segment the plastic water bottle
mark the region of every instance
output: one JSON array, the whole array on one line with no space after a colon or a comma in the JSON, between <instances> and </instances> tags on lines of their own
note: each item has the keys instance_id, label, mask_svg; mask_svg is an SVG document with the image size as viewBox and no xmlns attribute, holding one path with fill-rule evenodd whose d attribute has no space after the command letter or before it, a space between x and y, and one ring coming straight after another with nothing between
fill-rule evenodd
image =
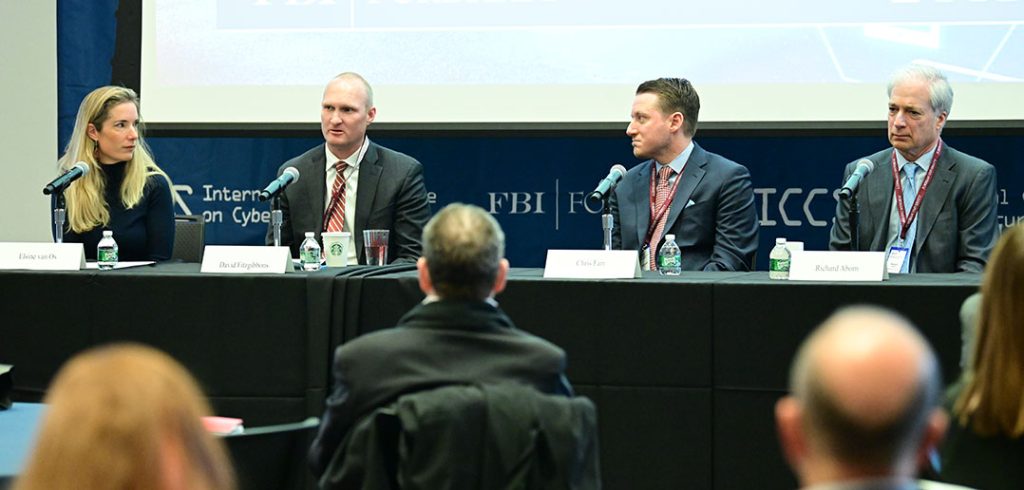
<instances>
[{"instance_id":1,"label":"plastic water bottle","mask_svg":"<svg viewBox=\"0 0 1024 490\"><path fill-rule=\"evenodd\" d=\"M111 270L117 265L119 256L118 246L112 235L112 230L104 230L102 233L102 239L98 242L97 249L97 261L99 269L106 270Z\"/></svg>"},{"instance_id":2,"label":"plastic water bottle","mask_svg":"<svg viewBox=\"0 0 1024 490\"><path fill-rule=\"evenodd\" d=\"M665 241L658 253L658 269L661 275L681 275L681 251L679 247L676 243L674 234L666 234Z\"/></svg>"},{"instance_id":3,"label":"plastic water bottle","mask_svg":"<svg viewBox=\"0 0 1024 490\"><path fill-rule=\"evenodd\" d=\"M320 269L321 261L321 248L319 244L316 240L314 232L306 232L304 241L300 244L300 262L303 270L308 271L316 271Z\"/></svg>"},{"instance_id":4,"label":"plastic water bottle","mask_svg":"<svg viewBox=\"0 0 1024 490\"><path fill-rule=\"evenodd\" d=\"M777 238L775 247L771 251L769 257L770 261L769 276L770 279L779 279L783 280L788 279L789 274L791 254L787 247L785 238Z\"/></svg>"}]
</instances>

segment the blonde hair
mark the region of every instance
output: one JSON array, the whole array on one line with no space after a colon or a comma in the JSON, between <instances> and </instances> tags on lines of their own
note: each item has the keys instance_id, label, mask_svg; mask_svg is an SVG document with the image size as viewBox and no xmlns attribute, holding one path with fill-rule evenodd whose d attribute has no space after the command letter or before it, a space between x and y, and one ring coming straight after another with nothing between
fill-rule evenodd
<instances>
[{"instance_id":1,"label":"blonde hair","mask_svg":"<svg viewBox=\"0 0 1024 490\"><path fill-rule=\"evenodd\" d=\"M106 180L96 157L97 143L87 136L90 123L99 131L115 106L128 102L133 103L139 110L139 100L135 92L129 88L114 86L104 86L91 91L83 100L79 108L72 134L64 153L58 162L60 172L68 171L76 162L84 162L91 168L89 173L70 185L65 194L68 213L68 223L74 232L81 233L109 223L110 219L109 207L105 199ZM120 197L125 208L130 209L139 203L150 175L159 175L171 182L166 173L157 166L142 135L142 120L140 115L138 137L132 159L127 162Z\"/></svg>"},{"instance_id":2,"label":"blonde hair","mask_svg":"<svg viewBox=\"0 0 1024 490\"><path fill-rule=\"evenodd\" d=\"M15 490L56 489L168 489L176 487L198 489L235 489L234 474L223 444L204 429L200 418L211 411L194 380L184 368L169 356L152 348L134 344L117 344L93 349L73 357L58 373L46 398L47 408L33 453L24 472L15 482Z\"/></svg>"},{"instance_id":3,"label":"blonde hair","mask_svg":"<svg viewBox=\"0 0 1024 490\"><path fill-rule=\"evenodd\" d=\"M986 268L982 288L982 299L975 333L976 339L969 366L964 376L963 388L954 405L954 412L962 426L970 426L980 435L1002 435L1014 438L1024 435L1024 225L1019 224L1006 230L995 247Z\"/></svg>"}]
</instances>

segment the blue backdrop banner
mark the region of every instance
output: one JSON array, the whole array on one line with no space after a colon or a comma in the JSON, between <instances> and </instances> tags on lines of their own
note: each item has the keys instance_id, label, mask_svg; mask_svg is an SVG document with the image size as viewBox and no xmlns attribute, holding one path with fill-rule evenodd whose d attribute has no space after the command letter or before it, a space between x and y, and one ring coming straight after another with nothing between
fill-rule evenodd
<instances>
[{"instance_id":1,"label":"blue backdrop banner","mask_svg":"<svg viewBox=\"0 0 1024 490\"><path fill-rule=\"evenodd\" d=\"M640 162L632 156L628 138L606 132L548 136L519 136L515 134L460 135L423 133L373 136L373 141L413 156L423 163L433 210L455 201L477 204L495 215L507 233L509 258L515 266L532 267L542 266L547 248L601 248L600 208L583 199L615 162L630 167ZM808 249L825 249L836 202L833 192L840 186L844 164L888 146L883 129L873 136L713 136L696 138L704 148L745 164L751 171L761 228L758 269L766 268L768 251L777 237L803 241ZM323 141L320 137L156 137L148 139L160 165L171 175L178 193L177 213L202 215L206 218L208 244L262 244L269 220L269 204L258 202L254 193L267 184L284 161ZM1024 214L1024 200L1017 160L1024 152L1024 138L1017 136L947 136L947 144L996 164L999 182L1000 224L1013 224Z\"/></svg>"}]
</instances>

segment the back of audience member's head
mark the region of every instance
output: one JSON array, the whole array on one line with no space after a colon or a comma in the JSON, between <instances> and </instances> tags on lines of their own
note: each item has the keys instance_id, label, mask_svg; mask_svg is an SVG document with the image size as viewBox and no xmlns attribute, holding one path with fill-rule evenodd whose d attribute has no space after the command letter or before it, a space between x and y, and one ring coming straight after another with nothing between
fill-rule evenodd
<instances>
[{"instance_id":1,"label":"back of audience member's head","mask_svg":"<svg viewBox=\"0 0 1024 490\"><path fill-rule=\"evenodd\" d=\"M484 299L501 290L509 264L504 258L504 233L494 218L484 210L476 206L459 203L453 203L442 209L426 224L423 234L423 254L420 265L422 278L422 268L426 266L433 291L442 298L449 299L474 300Z\"/></svg>"},{"instance_id":2,"label":"back of audience member's head","mask_svg":"<svg viewBox=\"0 0 1024 490\"><path fill-rule=\"evenodd\" d=\"M210 409L194 380L184 368L169 356L152 348L133 344L117 344L88 350L74 357L60 369L46 397L47 406L34 450L25 470L15 483L16 490L43 489L163 489L231 489L235 487L233 470L223 444L204 429L201 417L210 414Z\"/></svg>"},{"instance_id":3,"label":"back of audience member's head","mask_svg":"<svg viewBox=\"0 0 1024 490\"><path fill-rule=\"evenodd\" d=\"M963 377L964 384L953 410L959 423L982 435L1002 435L1015 438L1024 436L1024 223L1006 229L995 247L986 266L982 289L981 307L977 317L974 346L968 369Z\"/></svg>"},{"instance_id":4,"label":"back of audience member's head","mask_svg":"<svg viewBox=\"0 0 1024 490\"><path fill-rule=\"evenodd\" d=\"M946 419L937 407L941 389L939 369L935 356L927 342L905 319L890 311L874 307L858 306L841 309L829 318L804 341L793 364L790 379L791 395L780 400L775 409L780 437L789 461L805 485L859 478L914 476L928 449L941 439Z\"/></svg>"}]
</instances>

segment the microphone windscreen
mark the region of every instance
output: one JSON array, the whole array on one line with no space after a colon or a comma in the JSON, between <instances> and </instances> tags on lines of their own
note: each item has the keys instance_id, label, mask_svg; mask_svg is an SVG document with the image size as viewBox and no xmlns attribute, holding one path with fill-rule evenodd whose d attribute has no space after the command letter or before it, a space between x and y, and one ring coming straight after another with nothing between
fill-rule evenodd
<instances>
[{"instance_id":1,"label":"microphone windscreen","mask_svg":"<svg viewBox=\"0 0 1024 490\"><path fill-rule=\"evenodd\" d=\"M873 171L875 166L874 162L868 159L864 158L858 161L857 164L858 167L862 167L862 166L867 168L867 174Z\"/></svg>"},{"instance_id":2,"label":"microphone windscreen","mask_svg":"<svg viewBox=\"0 0 1024 490\"><path fill-rule=\"evenodd\" d=\"M621 164L614 164L611 169L611 171L617 171L623 176L627 173L627 169Z\"/></svg>"},{"instance_id":3,"label":"microphone windscreen","mask_svg":"<svg viewBox=\"0 0 1024 490\"><path fill-rule=\"evenodd\" d=\"M75 168L79 168L82 173L83 176L88 174L90 171L90 167L85 162L81 161L75 163L72 167Z\"/></svg>"},{"instance_id":4,"label":"microphone windscreen","mask_svg":"<svg viewBox=\"0 0 1024 490\"><path fill-rule=\"evenodd\" d=\"M287 174L291 175L292 177L292 182L298 181L300 174L299 172L295 167L291 166L285 169L282 173L282 175Z\"/></svg>"}]
</instances>

